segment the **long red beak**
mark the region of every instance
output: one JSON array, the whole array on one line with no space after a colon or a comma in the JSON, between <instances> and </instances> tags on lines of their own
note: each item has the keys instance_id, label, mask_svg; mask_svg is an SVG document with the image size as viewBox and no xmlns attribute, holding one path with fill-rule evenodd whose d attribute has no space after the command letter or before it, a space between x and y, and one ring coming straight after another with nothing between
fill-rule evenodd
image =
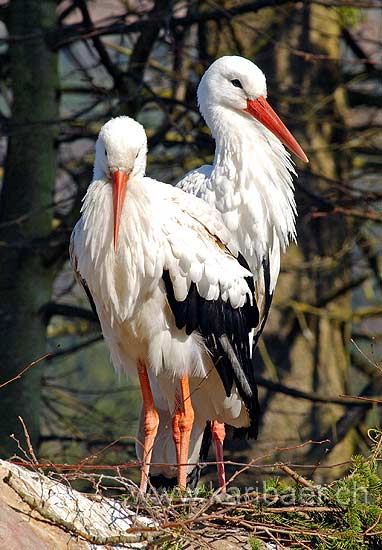
<instances>
[{"instance_id":1,"label":"long red beak","mask_svg":"<svg viewBox=\"0 0 382 550\"><path fill-rule=\"evenodd\" d=\"M298 143L263 96L259 96L257 100L251 100L247 99L247 108L244 110L249 113L261 123L269 130L293 153L304 162L310 162Z\"/></svg>"},{"instance_id":2,"label":"long red beak","mask_svg":"<svg viewBox=\"0 0 382 550\"><path fill-rule=\"evenodd\" d=\"M120 222L121 215L126 194L127 185L128 181L128 175L124 172L119 170L111 174L113 189L113 196L114 218L114 250L117 250L118 237Z\"/></svg>"}]
</instances>

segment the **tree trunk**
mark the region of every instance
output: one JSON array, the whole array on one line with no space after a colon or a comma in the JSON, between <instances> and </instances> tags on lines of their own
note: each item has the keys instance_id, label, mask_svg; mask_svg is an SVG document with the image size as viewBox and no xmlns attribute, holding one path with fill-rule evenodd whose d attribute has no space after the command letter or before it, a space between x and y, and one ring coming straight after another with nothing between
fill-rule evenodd
<instances>
[{"instance_id":1,"label":"tree trunk","mask_svg":"<svg viewBox=\"0 0 382 550\"><path fill-rule=\"evenodd\" d=\"M39 310L50 298L53 274L44 264L44 251L48 246L48 238L52 228L52 207L55 178L56 151L55 142L58 111L57 88L57 55L50 50L48 42L50 30L54 27L56 20L54 0L12 0L9 10L9 35L15 38L10 44L10 57L13 100L12 116L0 208L0 238L2 250L2 262L0 274L0 347L1 366L0 383L12 378L27 364L46 353L46 330ZM0 389L0 456L7 456L15 452L15 444L8 436L13 433L20 438L22 432L18 416L22 416L30 433L32 444L36 444L39 435L41 376L41 363L29 371L20 379Z\"/></svg>"},{"instance_id":2,"label":"tree trunk","mask_svg":"<svg viewBox=\"0 0 382 550\"><path fill-rule=\"evenodd\" d=\"M308 170L332 179L346 179L347 156L334 146L344 142L344 120L346 116L346 103L341 86L341 73L337 60L340 56L340 27L338 17L329 8L306 3L291 9L287 16L275 24L280 41L270 54L279 88L275 91L283 101L277 108L290 129L298 136L305 115L308 119L298 140L308 152L307 142L313 150L309 155L310 163ZM350 323L341 323L330 318L328 314L340 311L344 314L351 312L351 294L347 293L332 301L326 307L327 316L307 315L296 303L292 323L288 324L290 309L280 317L276 334L282 334L283 346L272 337L269 341L269 351L279 369L278 374L285 384L304 390L331 396L346 393L349 363ZM344 254L344 245L349 229L346 218L321 217L313 220L304 216L312 206L304 190L320 196L327 190L327 182L323 179L303 176L300 163L297 170L300 174L298 179L297 202L300 215L298 223L298 249L291 247L281 265L298 266L304 263L310 267L291 278L289 274L281 275L274 302L274 307L289 300L311 304L318 304L349 279L350 265L349 254ZM285 396L276 395L270 404L277 411L274 415L269 409L265 417L262 436L267 439L295 442L311 439L319 440L344 412L343 408L337 405L308 404ZM354 449L350 434L335 449L331 461L348 459ZM321 268L326 257L333 262L330 271ZM297 53L310 52L312 57L307 59ZM320 60L321 55L328 56L325 60ZM335 203L336 198L333 190L332 196Z\"/></svg>"}]
</instances>

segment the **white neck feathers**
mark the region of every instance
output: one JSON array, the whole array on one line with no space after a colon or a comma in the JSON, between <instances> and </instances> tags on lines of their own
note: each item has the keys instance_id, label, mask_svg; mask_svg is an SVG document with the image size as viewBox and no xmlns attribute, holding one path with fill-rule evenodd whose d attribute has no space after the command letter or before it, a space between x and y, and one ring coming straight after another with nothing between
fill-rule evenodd
<instances>
[{"instance_id":1,"label":"white neck feathers","mask_svg":"<svg viewBox=\"0 0 382 550\"><path fill-rule=\"evenodd\" d=\"M156 253L160 248L160 232L156 230L154 210L143 182L129 182L121 218L117 251L114 250L113 237L113 208L112 189L110 183L104 180L93 181L87 190L82 209L83 239L81 245L84 253L78 255L79 270L88 283L91 290L102 299L105 308L111 312L112 317L122 321L133 315L138 296L142 288L141 282L143 277L147 283L145 290L150 290L150 279L154 274L157 257Z\"/></svg>"},{"instance_id":2,"label":"white neck feathers","mask_svg":"<svg viewBox=\"0 0 382 550\"><path fill-rule=\"evenodd\" d=\"M296 209L292 176L295 172L290 156L281 143L275 136L256 120L245 115L226 108L211 107L204 115L216 142L215 156L211 178L211 187L214 191L217 208L222 214L229 229L238 234L238 241L242 251L251 256L267 253L272 246L275 233L284 251L290 240L296 238L295 225Z\"/></svg>"}]
</instances>

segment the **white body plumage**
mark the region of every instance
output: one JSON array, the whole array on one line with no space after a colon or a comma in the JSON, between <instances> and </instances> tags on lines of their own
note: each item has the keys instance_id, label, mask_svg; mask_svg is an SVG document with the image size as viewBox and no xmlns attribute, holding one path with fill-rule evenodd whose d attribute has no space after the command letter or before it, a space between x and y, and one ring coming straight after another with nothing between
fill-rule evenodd
<instances>
[{"instance_id":1,"label":"white body plumage","mask_svg":"<svg viewBox=\"0 0 382 550\"><path fill-rule=\"evenodd\" d=\"M94 180L87 192L82 209L82 215L73 232L72 245L78 271L86 281L95 302L104 334L110 348L114 365L123 370L135 369L136 361L142 353L150 358L150 365L156 376L165 371L172 376L180 376L185 373L203 376L207 373L200 351L203 347L195 334L185 337L184 331L176 329L171 311L166 306L166 297L161 278L164 269L170 271L177 300L182 301L186 298L191 282L195 282L201 296L209 300L217 299L219 294L235 308L241 306L250 294L245 278L252 274L239 265L232 253L222 250L217 244L218 237L236 254L235 248L218 214L209 208L202 201L166 184L143 177L139 182L130 181L126 195L126 204L121 221L118 250L114 251L113 242L112 192L110 183L105 180Z\"/></svg>"}]
</instances>

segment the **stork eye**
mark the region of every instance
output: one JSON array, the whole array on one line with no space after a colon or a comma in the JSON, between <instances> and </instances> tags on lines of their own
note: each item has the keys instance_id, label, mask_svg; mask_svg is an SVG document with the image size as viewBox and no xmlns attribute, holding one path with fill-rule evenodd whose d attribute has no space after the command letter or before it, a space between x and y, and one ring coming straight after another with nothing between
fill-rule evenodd
<instances>
[{"instance_id":1,"label":"stork eye","mask_svg":"<svg viewBox=\"0 0 382 550\"><path fill-rule=\"evenodd\" d=\"M231 80L232 85L239 88L243 88L242 84L241 84L240 80L236 79L232 79L234 80Z\"/></svg>"}]
</instances>

